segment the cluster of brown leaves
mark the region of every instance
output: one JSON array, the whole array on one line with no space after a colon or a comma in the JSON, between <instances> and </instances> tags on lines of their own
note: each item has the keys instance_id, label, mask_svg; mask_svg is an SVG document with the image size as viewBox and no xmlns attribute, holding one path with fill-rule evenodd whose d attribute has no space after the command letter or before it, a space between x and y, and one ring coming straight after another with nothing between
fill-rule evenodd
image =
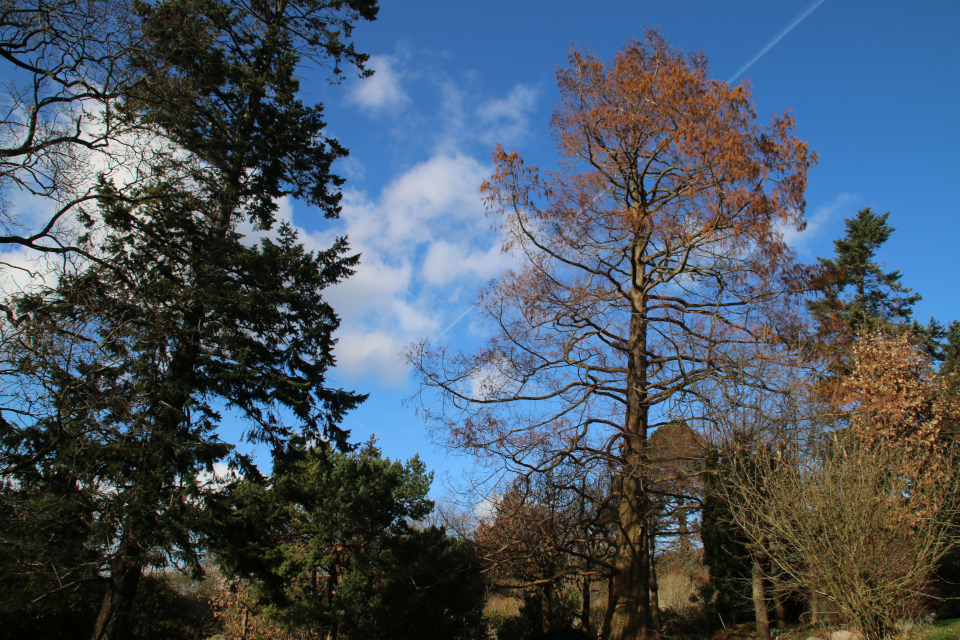
<instances>
[{"instance_id":1,"label":"cluster of brown leaves","mask_svg":"<svg viewBox=\"0 0 960 640\"><path fill-rule=\"evenodd\" d=\"M229 580L219 574L215 580L214 595L210 598L214 608L214 614L222 628L221 634L229 640L246 640L250 639L265 640L300 640L301 634L284 628L262 614L250 584L243 580Z\"/></svg>"},{"instance_id":2,"label":"cluster of brown leaves","mask_svg":"<svg viewBox=\"0 0 960 640\"><path fill-rule=\"evenodd\" d=\"M863 336L854 347L854 370L843 383L842 395L854 404L850 420L850 435L870 447L891 446L902 448L908 453L909 468L901 470L916 483L941 482L949 466L946 435L960 423L960 398L948 392L954 375L936 376L929 360L905 335L897 336L877 333Z\"/></svg>"}]
</instances>

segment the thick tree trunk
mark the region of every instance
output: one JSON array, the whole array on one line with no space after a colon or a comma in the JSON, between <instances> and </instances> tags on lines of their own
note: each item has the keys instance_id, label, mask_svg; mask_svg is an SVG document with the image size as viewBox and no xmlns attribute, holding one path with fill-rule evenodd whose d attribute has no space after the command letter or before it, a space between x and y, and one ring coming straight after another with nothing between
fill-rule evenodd
<instances>
[{"instance_id":1,"label":"thick tree trunk","mask_svg":"<svg viewBox=\"0 0 960 640\"><path fill-rule=\"evenodd\" d=\"M650 600L650 570L648 521L650 510L646 473L648 410L646 403L646 374L647 358L645 306L642 298L637 297L631 322L628 352L627 403L621 455L622 467L615 482L619 495L618 528L609 607L603 635L606 640L634 640L656 636L656 629L652 626Z\"/></svg>"},{"instance_id":2,"label":"thick tree trunk","mask_svg":"<svg viewBox=\"0 0 960 640\"><path fill-rule=\"evenodd\" d=\"M142 574L142 567L140 561L140 551L136 544L130 540L128 535L124 534L117 555L110 563L110 575L106 583L106 588L95 625L92 640L123 640L127 637L131 610Z\"/></svg>"},{"instance_id":3,"label":"thick tree trunk","mask_svg":"<svg viewBox=\"0 0 960 640\"><path fill-rule=\"evenodd\" d=\"M617 538L617 550L615 560L614 573L611 583L611 608L608 614L610 620L607 640L633 640L646 637L649 627L650 608L649 591L649 568L647 548L646 518L637 511L641 511L636 504L628 504L620 508L620 531ZM640 483L635 480L625 480L624 485L628 487ZM624 499L621 502L630 503L635 501Z\"/></svg>"},{"instance_id":4,"label":"thick tree trunk","mask_svg":"<svg viewBox=\"0 0 960 640\"><path fill-rule=\"evenodd\" d=\"M752 594L756 620L756 638L759 640L771 640L769 628L769 622L768 609L765 585L766 578L761 561L761 555L755 554L752 560L752 569L751 573L752 583Z\"/></svg>"}]
</instances>

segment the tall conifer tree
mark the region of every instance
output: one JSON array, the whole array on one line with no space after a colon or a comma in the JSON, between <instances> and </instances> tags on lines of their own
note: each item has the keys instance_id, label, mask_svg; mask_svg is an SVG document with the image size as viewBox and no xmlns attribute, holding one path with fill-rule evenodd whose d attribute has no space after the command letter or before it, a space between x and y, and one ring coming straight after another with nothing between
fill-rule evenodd
<instances>
[{"instance_id":1,"label":"tall conifer tree","mask_svg":"<svg viewBox=\"0 0 960 640\"><path fill-rule=\"evenodd\" d=\"M264 231L275 225L276 199L287 195L304 199L331 218L339 214L339 179L331 173L331 162L347 153L335 140L324 138L320 106L305 106L298 98L297 66L304 55L326 65L340 78L342 63L362 69L366 57L354 50L348 39L355 22L376 17L374 0L295 0L283 3L218 0L172 0L133 4L139 19L139 37L130 62L141 78L125 95L126 117L173 145L173 152L153 158L152 174L132 191L102 183L98 211L85 217L88 232L81 240L98 259L62 276L56 288L17 300L18 323L7 343L8 378L31 390L30 397L9 397L2 427L4 473L19 487L35 486L79 506L73 520L84 545L98 552L76 576L101 581L105 589L92 637L124 638L131 605L144 569L175 558L197 568L204 531L203 508L220 494L200 476L232 450L215 433L223 405L248 419L247 438L280 450L290 442L324 439L345 447L348 435L337 423L364 397L326 385L338 319L321 292L348 275L356 261L342 238L317 255L305 251L290 228L282 225L273 239L252 247L236 229L245 218ZM249 474L258 475L250 460L234 454L233 461ZM39 512L43 505L34 501L23 512Z\"/></svg>"}]
</instances>

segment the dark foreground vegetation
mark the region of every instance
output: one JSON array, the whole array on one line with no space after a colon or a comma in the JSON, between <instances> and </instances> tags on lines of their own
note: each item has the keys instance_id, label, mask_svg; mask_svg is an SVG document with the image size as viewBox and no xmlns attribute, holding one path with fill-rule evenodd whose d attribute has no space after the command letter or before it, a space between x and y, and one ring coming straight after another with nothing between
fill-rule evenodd
<instances>
[{"instance_id":1,"label":"dark foreground vegetation","mask_svg":"<svg viewBox=\"0 0 960 640\"><path fill-rule=\"evenodd\" d=\"M956 616L960 563L956 547L959 325L914 320L915 295L875 258L894 228L868 207L851 217L832 257L801 266L783 240L783 229L802 226L807 171L816 160L786 114L758 124L747 88L709 79L706 58L674 50L654 31L607 63L576 49L558 76L561 99L552 121L560 169L546 176L498 146L495 175L481 188L506 247L523 256L521 266L490 284L479 304L493 336L479 351L460 354L413 344L406 355L420 382L423 413L450 445L491 467L478 511L437 510L427 497L432 476L420 461L391 462L372 441L359 446L339 424L366 396L327 384L338 320L323 291L350 276L358 261L344 238L313 254L276 215L280 197L300 198L331 218L339 216L341 180L330 168L347 150L326 135L321 106L302 103L297 70L309 62L337 81L348 71L369 75L350 41L354 27L378 14L374 0L0 0L0 50L6 74L0 141L0 243L39 258L28 267L3 263L13 287L0 306L0 638L344 638L578 639L808 637L843 629L869 640L909 633L950 633L916 626L926 616ZM217 435L222 411L242 416L246 440L271 453L269 471ZM18 209L26 197L47 215L41 220Z\"/></svg>"}]
</instances>

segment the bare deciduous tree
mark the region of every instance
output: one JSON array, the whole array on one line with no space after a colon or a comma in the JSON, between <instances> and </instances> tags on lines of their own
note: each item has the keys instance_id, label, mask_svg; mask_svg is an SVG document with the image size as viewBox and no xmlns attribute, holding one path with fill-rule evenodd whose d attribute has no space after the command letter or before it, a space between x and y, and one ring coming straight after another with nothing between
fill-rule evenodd
<instances>
[{"instance_id":1,"label":"bare deciduous tree","mask_svg":"<svg viewBox=\"0 0 960 640\"><path fill-rule=\"evenodd\" d=\"M476 528L475 537L479 552L486 565L489 582L494 588L507 594L536 597L541 605L541 622L544 633L549 630L563 612L554 611L556 597L564 586L574 586L581 594L580 627L589 633L591 629L592 593L598 584L609 577L602 569L603 561L612 551L608 522L611 514L607 503L609 491L605 484L588 483L584 478L554 470L546 475L520 477L505 495L491 502L491 514Z\"/></svg>"},{"instance_id":2,"label":"bare deciduous tree","mask_svg":"<svg viewBox=\"0 0 960 640\"><path fill-rule=\"evenodd\" d=\"M96 173L113 169L125 159L120 139L132 131L134 120L123 114L124 91L129 91L137 75L130 63L131 52L139 46L134 14L129 3L121 0L6 0L0 4L0 51L5 79L0 86L0 105L4 114L0 120L0 244L18 244L38 251L62 253L68 250L69 238L62 233L78 205L97 199ZM41 196L36 203L46 210L40 217L23 212L23 196ZM10 200L18 194L20 207Z\"/></svg>"},{"instance_id":3,"label":"bare deciduous tree","mask_svg":"<svg viewBox=\"0 0 960 640\"><path fill-rule=\"evenodd\" d=\"M649 534L653 485L647 438L652 429L698 415L699 389L734 374L761 388L767 383L743 363L763 352L765 359L779 354L768 347L792 320L783 296L803 288L801 275L777 225L802 226L806 172L814 158L794 135L791 116L775 117L769 127L758 126L747 88L709 79L705 57L672 50L655 31L642 42L630 42L608 65L585 51L573 51L557 78L562 98L551 122L561 159L560 170L543 176L514 153L496 150L497 173L482 187L492 216L504 233L505 247L523 262L484 291L479 306L493 327L493 337L475 354L455 354L420 343L408 355L426 389L439 391L440 406L424 396L423 408L450 444L473 452L521 474L540 473L562 463L611 476L617 551L606 567L613 574L603 637L618 640L644 637L656 631L651 609Z\"/></svg>"}]
</instances>

